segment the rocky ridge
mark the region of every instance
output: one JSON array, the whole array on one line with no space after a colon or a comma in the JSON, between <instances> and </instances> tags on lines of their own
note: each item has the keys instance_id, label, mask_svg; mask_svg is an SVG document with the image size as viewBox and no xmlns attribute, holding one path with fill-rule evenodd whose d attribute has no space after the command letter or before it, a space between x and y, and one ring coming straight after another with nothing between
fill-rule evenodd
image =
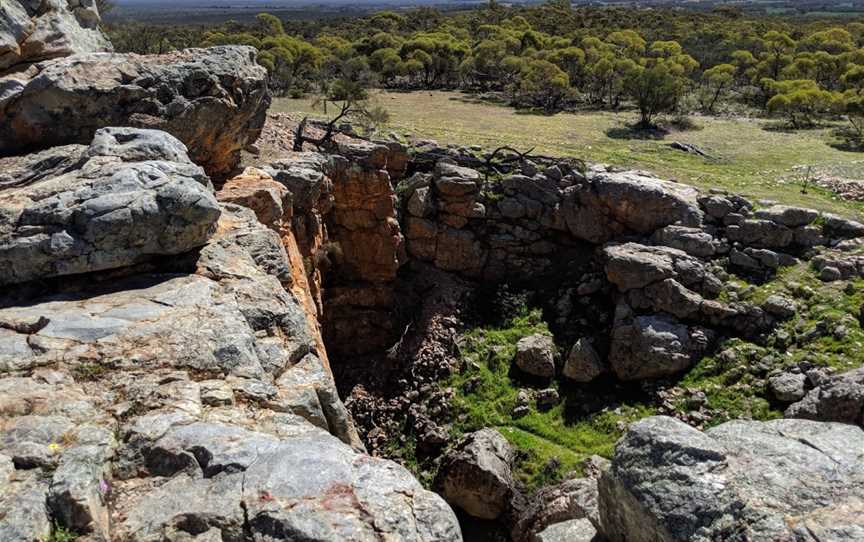
<instances>
[{"instance_id":1,"label":"rocky ridge","mask_svg":"<svg viewBox=\"0 0 864 542\"><path fill-rule=\"evenodd\" d=\"M410 150L398 142L341 138L331 152L281 152L239 173L240 152L259 136L269 98L264 74L249 48L223 47L151 57L88 53L96 46L70 37L83 48L14 62L0 81L0 154L0 189L0 392L0 539L40 541L64 532L92 541L461 540L461 528L450 504L466 515L506 523L514 540L776 540L854 540L862 536L862 405L860 370L834 376L814 369L771 374L771 391L788 406L786 421L733 421L702 432L672 418L651 417L635 423L620 442L610 464L596 457L584 466L585 478L570 478L527 495L513 477L519 454L503 435L490 427L449 442L450 392L437 384L462 367L457 333L465 301L487 281L548 281L565 292L556 304L565 333L531 335L518 342L512 362L515 374L542 389L520 395L520 407L549 408L560 401L555 380L645 382L684 373L722 337L762 337L798 309L793 301L775 296L758 305L735 300L723 284L733 271L765 281L779 268L807 258L826 282L862 272L856 251L864 225L807 209L773 206L758 209L741 196L699 191L645 174L551 159L521 160L501 174L487 175L482 160L425 143ZM397 463L365 454L365 443L387 442L396 416L407 418L422 450L441 457L433 494ZM364 370L390 391L382 417L376 389L348 380L347 409L335 385L349 359L378 361ZM85 23L87 4L45 5ZM63 126L48 138L47 126Z\"/></svg>"}]
</instances>

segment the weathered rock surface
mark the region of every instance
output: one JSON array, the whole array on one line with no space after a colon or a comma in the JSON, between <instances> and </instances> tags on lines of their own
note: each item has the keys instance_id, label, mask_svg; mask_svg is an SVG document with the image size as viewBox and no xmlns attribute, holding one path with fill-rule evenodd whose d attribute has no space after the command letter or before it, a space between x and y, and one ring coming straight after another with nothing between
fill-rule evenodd
<instances>
[{"instance_id":1,"label":"weathered rock surface","mask_svg":"<svg viewBox=\"0 0 864 542\"><path fill-rule=\"evenodd\" d=\"M535 376L545 378L552 378L555 374L555 346L553 338L547 335L536 334L523 338L519 340L516 346L516 353L514 358L514 362L517 367L526 373Z\"/></svg>"},{"instance_id":2,"label":"weathered rock surface","mask_svg":"<svg viewBox=\"0 0 864 542\"><path fill-rule=\"evenodd\" d=\"M255 51L252 47L227 46L205 49L192 49L160 55L83 54L41 63L25 71L0 78L0 85L7 90L0 98L0 157L71 143L88 144L98 129L110 126L130 126L163 130L175 136L187 146L192 161L201 166L211 175L226 175L238 164L241 150L256 140L260 132L270 100L266 79L266 70L255 62Z\"/></svg>"},{"instance_id":3,"label":"weathered rock surface","mask_svg":"<svg viewBox=\"0 0 864 542\"><path fill-rule=\"evenodd\" d=\"M598 542L603 539L598 537L597 531L590 521L586 519L574 519L551 525L536 535L535 540L538 542Z\"/></svg>"},{"instance_id":4,"label":"weathered rock surface","mask_svg":"<svg viewBox=\"0 0 864 542\"><path fill-rule=\"evenodd\" d=\"M864 426L864 368L860 368L830 377L809 392L799 401L789 406L785 413L787 418L800 418L856 424ZM788 397L793 400L800 397L800 392Z\"/></svg>"},{"instance_id":5,"label":"weathered rock surface","mask_svg":"<svg viewBox=\"0 0 864 542\"><path fill-rule=\"evenodd\" d=\"M285 419L286 428L296 433L290 436L253 431L216 422L174 426L153 442L143 444L149 467L170 479L155 479L156 487L140 496L133 484L120 484L118 509L130 511L117 528L119 538L138 541L163 540L164 531L193 534L215 529L222 540L366 540L378 537L418 541L461 540L461 534L454 514L439 497L423 489L406 470L391 462L362 455L321 430Z\"/></svg>"},{"instance_id":6,"label":"weathered rock surface","mask_svg":"<svg viewBox=\"0 0 864 542\"><path fill-rule=\"evenodd\" d=\"M636 172L597 172L586 186L568 190L568 198L564 205L565 218L568 229L574 236L596 244L603 243L626 233L649 235L660 228L676 223L685 226L699 226L703 214L697 202L698 192L692 187L662 180Z\"/></svg>"},{"instance_id":7,"label":"weathered rock surface","mask_svg":"<svg viewBox=\"0 0 864 542\"><path fill-rule=\"evenodd\" d=\"M435 485L438 491L448 503L457 506L472 516L483 519L495 519L508 509L513 491L513 481L511 468L514 457L514 451L504 437L496 430L488 428L466 435L458 445L444 456Z\"/></svg>"},{"instance_id":8,"label":"weathered rock surface","mask_svg":"<svg viewBox=\"0 0 864 542\"><path fill-rule=\"evenodd\" d=\"M609 363L616 376L623 380L642 380L672 375L688 368L707 350L711 339L711 332L703 328L685 325L667 314L626 316L618 320L613 328L611 336L612 344L609 356Z\"/></svg>"},{"instance_id":9,"label":"weathered rock surface","mask_svg":"<svg viewBox=\"0 0 864 542\"><path fill-rule=\"evenodd\" d=\"M184 145L165 133L131 129L101 130L90 148L75 146L9 161L1 197L37 190L52 183L66 190L58 199L92 206L148 179L167 192L151 197L181 217L205 201L214 211L199 241L175 252L169 261L151 262L145 267L71 277L50 287L54 293L9 292L0 301L0 440L0 504L14 512L0 515L0 539L42 541L56 524L95 540L362 540L377 539L445 541L462 539L455 515L441 498L423 489L408 471L391 462L366 456L347 411L338 397L319 333L316 307L308 301L306 274L294 234L292 200L285 186L254 170L221 192L218 205L206 174L186 158ZM187 173L187 183L200 191L191 198L172 186L174 169ZM72 181L88 173L111 188L79 191ZM8 231L13 240L30 231L31 225L8 220ZM155 237L181 222L176 218L150 227L149 235ZM34 279L51 275L43 270L33 270ZM136 247L122 237L115 246ZM45 265L56 265L56 256L48 255ZM81 224L95 225L96 219L80 219ZM21 171L31 176L19 184ZM112 224L106 237L120 228Z\"/></svg>"},{"instance_id":10,"label":"weathered rock surface","mask_svg":"<svg viewBox=\"0 0 864 542\"><path fill-rule=\"evenodd\" d=\"M100 17L96 3L88 0L52 0L37 2L22 0L6 0L0 7L0 73L18 64L41 61L78 53L89 53L113 50L111 44L99 28Z\"/></svg>"},{"instance_id":11,"label":"weathered rock surface","mask_svg":"<svg viewBox=\"0 0 864 542\"><path fill-rule=\"evenodd\" d=\"M589 341L585 338L580 338L573 346L569 353L562 371L563 376L576 382L589 382L591 381L606 371L606 367L599 355Z\"/></svg>"},{"instance_id":12,"label":"weathered rock surface","mask_svg":"<svg viewBox=\"0 0 864 542\"><path fill-rule=\"evenodd\" d=\"M576 520L583 520L599 524L599 520L597 480L593 478L574 478L555 485L543 488L531 496L528 506L521 512L511 532L512 540L519 542L524 541L547 540L540 534L553 525Z\"/></svg>"},{"instance_id":13,"label":"weathered rock surface","mask_svg":"<svg viewBox=\"0 0 864 542\"><path fill-rule=\"evenodd\" d=\"M599 482L600 512L604 533L611 541L790 540L852 541L864 536L864 486L861 451L864 444L864 431L855 426L798 420L778 420L767 422L731 421L702 433L673 418L651 417L635 423L618 444L611 469L603 474Z\"/></svg>"},{"instance_id":14,"label":"weathered rock surface","mask_svg":"<svg viewBox=\"0 0 864 542\"><path fill-rule=\"evenodd\" d=\"M606 263L606 277L623 292L644 287L669 279L677 280L690 289L712 293L720 292L721 282L709 271L704 263L682 251L674 248L647 246L632 242L628 243L609 245L602 250Z\"/></svg>"},{"instance_id":15,"label":"weathered rock surface","mask_svg":"<svg viewBox=\"0 0 864 542\"><path fill-rule=\"evenodd\" d=\"M98 131L75 169L58 175L53 169L40 171L38 167L26 169L27 184L4 189L0 196L0 284L18 283L40 278L104 270L131 265L155 256L180 254L205 243L220 214L209 180L202 170L188 159L183 144L163 132L123 128L108 128Z\"/></svg>"},{"instance_id":16,"label":"weathered rock surface","mask_svg":"<svg viewBox=\"0 0 864 542\"><path fill-rule=\"evenodd\" d=\"M226 181L216 195L219 202L232 203L253 210L259 222L270 227L279 232L286 220L290 222L293 212L292 194L284 185L276 181L265 172L259 169L250 167L245 169L241 174Z\"/></svg>"}]
</instances>

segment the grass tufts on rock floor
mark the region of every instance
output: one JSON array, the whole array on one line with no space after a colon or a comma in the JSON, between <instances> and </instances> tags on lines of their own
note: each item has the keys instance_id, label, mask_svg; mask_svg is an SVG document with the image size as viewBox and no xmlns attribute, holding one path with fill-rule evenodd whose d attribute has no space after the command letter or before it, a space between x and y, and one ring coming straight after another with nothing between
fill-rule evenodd
<instances>
[{"instance_id":1,"label":"grass tufts on rock floor","mask_svg":"<svg viewBox=\"0 0 864 542\"><path fill-rule=\"evenodd\" d=\"M580 472L580 462L594 454L610 457L628 422L651 414L651 409L643 405L621 405L586 416L577 412L578 393L565 384L536 382L512 371L511 366L518 339L536 333L549 333L540 311L523 309L500 326L474 328L465 334L462 349L466 369L454 376L449 384L455 391L453 404L456 421L453 429L456 436L485 427L496 427L518 451L515 475L527 488L536 488L559 480L567 474ZM520 389L540 389L555 386L561 396L561 403L543 412L532 402L526 415L519 417L513 415Z\"/></svg>"}]
</instances>

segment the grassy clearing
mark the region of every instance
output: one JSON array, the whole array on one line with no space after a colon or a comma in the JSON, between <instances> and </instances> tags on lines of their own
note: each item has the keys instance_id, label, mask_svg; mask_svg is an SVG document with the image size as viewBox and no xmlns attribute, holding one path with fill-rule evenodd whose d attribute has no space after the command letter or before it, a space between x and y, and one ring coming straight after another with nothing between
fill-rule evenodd
<instances>
[{"instance_id":1,"label":"grassy clearing","mask_svg":"<svg viewBox=\"0 0 864 542\"><path fill-rule=\"evenodd\" d=\"M454 376L450 384L457 393L453 402L458 418L453 430L456 436L485 427L496 427L520 453L516 468L516 476L530 488L539 487L558 480L567 473L578 472L582 461L593 454L611 457L615 444L628 422L650 414L648 407L624 405L586 417L575 416L572 412L577 396L555 382L563 401L549 410L540 413L532 402L528 414L516 419L512 414L520 388L531 389L530 385L509 374L518 339L534 333L549 333L539 310L523 311L502 326L475 328L467 333L462 350L468 369Z\"/></svg>"},{"instance_id":2,"label":"grassy clearing","mask_svg":"<svg viewBox=\"0 0 864 542\"><path fill-rule=\"evenodd\" d=\"M591 161L649 170L659 175L704 188L719 187L760 199L766 198L860 217L864 216L864 205L842 201L826 191L810 187L807 194L801 194L801 166L813 166L818 171L842 171L847 178L864 179L864 153L847 152L831 146L835 141L831 127L790 132L777 130L777 121L693 117L699 129L670 133L662 139L635 139L627 127L637 118L633 112L595 112L563 113L547 116L523 113L509 107L477 102L470 95L454 92L424 91L410 93L380 92L374 98L391 113L391 124L384 130L436 139L443 143L479 145L490 149L506 143L522 149L536 148L535 152L559 156L575 156ZM312 110L310 100L276 99L273 111L319 114ZM711 160L672 149L668 144L674 140L698 146L712 156Z\"/></svg>"}]
</instances>

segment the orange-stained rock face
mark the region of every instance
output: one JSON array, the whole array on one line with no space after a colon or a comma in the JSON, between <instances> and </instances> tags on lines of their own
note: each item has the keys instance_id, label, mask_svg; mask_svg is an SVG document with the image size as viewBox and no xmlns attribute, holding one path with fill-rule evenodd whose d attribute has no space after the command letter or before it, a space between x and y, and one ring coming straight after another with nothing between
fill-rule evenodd
<instances>
[{"instance_id":1,"label":"orange-stained rock face","mask_svg":"<svg viewBox=\"0 0 864 542\"><path fill-rule=\"evenodd\" d=\"M355 280L378 281L391 281L395 279L399 266L403 240L396 216L396 199L387 170L365 170L353 165L335 175L333 188L334 204L331 220L334 226L331 236L339 243L342 253L342 265L338 272L342 275Z\"/></svg>"},{"instance_id":2,"label":"orange-stained rock face","mask_svg":"<svg viewBox=\"0 0 864 542\"><path fill-rule=\"evenodd\" d=\"M290 222L293 211L290 193L286 187L272 179L270 175L259 169L250 167L245 169L243 173L226 181L217 194L217 199L221 202L232 203L246 207L254 211L260 222L277 231L281 231L283 222Z\"/></svg>"},{"instance_id":3,"label":"orange-stained rock face","mask_svg":"<svg viewBox=\"0 0 864 542\"><path fill-rule=\"evenodd\" d=\"M251 209L262 224L279 233L288 258L291 281L285 285L295 296L302 306L307 316L306 320L310 326L310 332L318 347L319 356L327 366L329 364L321 335L319 322L321 315L321 272L311 266L307 269L306 261L312 261L302 253L293 228L294 213L291 193L283 184L276 181L267 173L254 167L248 167L241 174L226 181L216 195L220 202L236 204ZM307 231L304 227L304 237L308 241L307 249L318 250L324 243L324 228L317 228L311 237L306 235ZM300 220L298 224L305 224L308 220Z\"/></svg>"}]
</instances>

